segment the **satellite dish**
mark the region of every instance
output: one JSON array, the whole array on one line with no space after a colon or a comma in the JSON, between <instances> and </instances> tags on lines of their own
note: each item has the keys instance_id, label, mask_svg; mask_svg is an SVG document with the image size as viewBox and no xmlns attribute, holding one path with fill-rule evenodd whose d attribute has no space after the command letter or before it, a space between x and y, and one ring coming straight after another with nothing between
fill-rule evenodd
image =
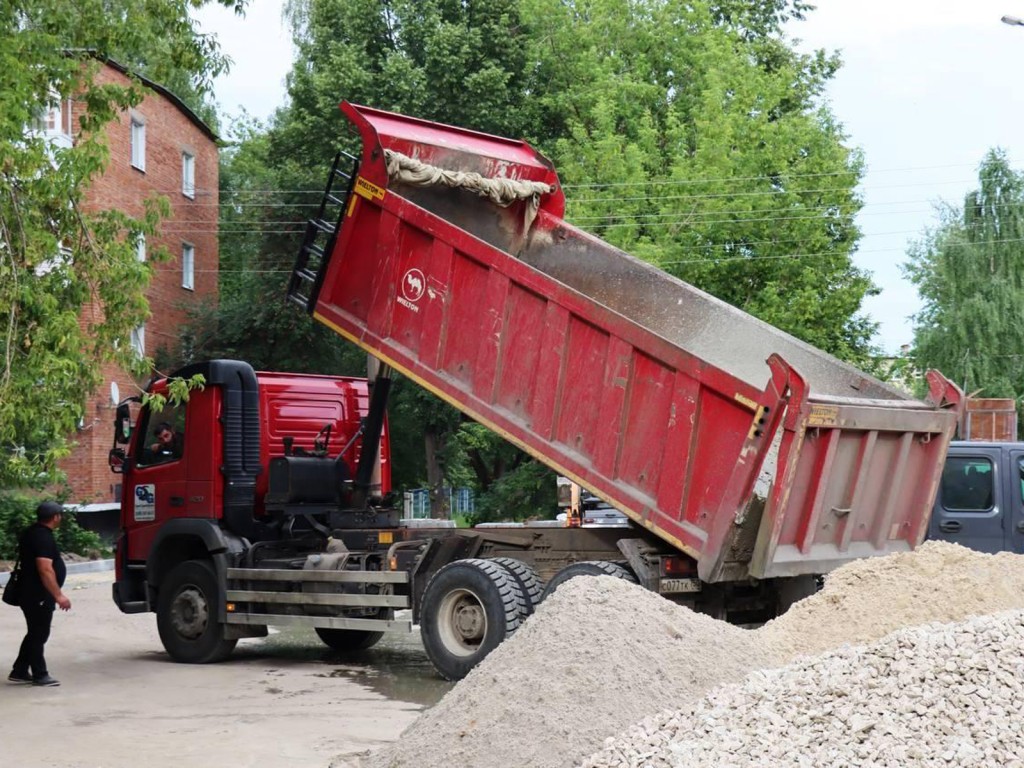
<instances>
[{"instance_id":1,"label":"satellite dish","mask_svg":"<svg viewBox=\"0 0 1024 768\"><path fill-rule=\"evenodd\" d=\"M117 382L111 382L110 387L110 395L112 406L116 406L120 403L119 388Z\"/></svg>"}]
</instances>

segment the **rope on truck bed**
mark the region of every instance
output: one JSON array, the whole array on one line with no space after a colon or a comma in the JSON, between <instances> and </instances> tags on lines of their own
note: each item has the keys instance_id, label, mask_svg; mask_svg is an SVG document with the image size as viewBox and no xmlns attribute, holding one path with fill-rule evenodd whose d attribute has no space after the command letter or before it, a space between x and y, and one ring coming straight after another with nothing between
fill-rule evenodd
<instances>
[{"instance_id":1,"label":"rope on truck bed","mask_svg":"<svg viewBox=\"0 0 1024 768\"><path fill-rule=\"evenodd\" d=\"M529 230L537 214L541 194L548 194L554 191L554 186L543 182L485 177L478 173L448 170L427 164L398 152L385 150L386 167L390 178L399 182L422 187L441 185L449 187L466 189L490 200L499 206L507 207L519 200L526 200L525 230Z\"/></svg>"}]
</instances>

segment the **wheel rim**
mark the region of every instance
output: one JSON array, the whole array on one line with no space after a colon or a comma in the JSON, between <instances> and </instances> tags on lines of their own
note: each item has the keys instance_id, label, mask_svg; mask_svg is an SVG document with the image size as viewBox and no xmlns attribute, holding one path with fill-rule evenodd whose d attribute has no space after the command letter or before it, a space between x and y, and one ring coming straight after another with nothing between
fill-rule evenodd
<instances>
[{"instance_id":1,"label":"wheel rim","mask_svg":"<svg viewBox=\"0 0 1024 768\"><path fill-rule=\"evenodd\" d=\"M191 640L199 638L205 630L209 621L209 605L202 591L194 586L185 586L176 594L171 606L170 615L172 627L177 634L184 638Z\"/></svg>"},{"instance_id":2,"label":"wheel rim","mask_svg":"<svg viewBox=\"0 0 1024 768\"><path fill-rule=\"evenodd\" d=\"M465 657L477 653L487 633L488 622L483 603L477 595L468 590L459 589L451 592L444 597L439 607L438 618L439 638L447 650L455 655Z\"/></svg>"}]
</instances>

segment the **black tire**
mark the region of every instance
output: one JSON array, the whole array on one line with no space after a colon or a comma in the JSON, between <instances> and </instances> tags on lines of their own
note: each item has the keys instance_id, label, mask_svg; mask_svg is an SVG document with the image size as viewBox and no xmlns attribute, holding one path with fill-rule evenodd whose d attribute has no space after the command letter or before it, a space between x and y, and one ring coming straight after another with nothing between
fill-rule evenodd
<instances>
[{"instance_id":1,"label":"black tire","mask_svg":"<svg viewBox=\"0 0 1024 768\"><path fill-rule=\"evenodd\" d=\"M509 557L496 557L489 560L503 566L518 582L524 597L524 608L523 619L533 614L536 606L540 602L544 587L532 566L518 559Z\"/></svg>"},{"instance_id":2,"label":"black tire","mask_svg":"<svg viewBox=\"0 0 1024 768\"><path fill-rule=\"evenodd\" d=\"M636 584L637 580L633 573L621 564L607 561L583 561L568 565L558 571L545 587L541 597L541 601L545 600L562 584L574 578L581 576L611 576Z\"/></svg>"},{"instance_id":3,"label":"black tire","mask_svg":"<svg viewBox=\"0 0 1024 768\"><path fill-rule=\"evenodd\" d=\"M506 638L518 628L522 620L525 599L517 581L506 568L496 563L481 559L466 559L449 563L434 574L424 592L420 615L421 636L427 654L437 671L448 680L460 680Z\"/></svg>"},{"instance_id":4,"label":"black tire","mask_svg":"<svg viewBox=\"0 0 1024 768\"><path fill-rule=\"evenodd\" d=\"M380 641L385 633L381 631L340 629L330 628L315 628L315 632L323 643L333 650L341 652L351 652L369 649ZM376 618L389 620L393 618L393 609L384 609Z\"/></svg>"},{"instance_id":5,"label":"black tire","mask_svg":"<svg viewBox=\"0 0 1024 768\"><path fill-rule=\"evenodd\" d=\"M219 661L228 657L238 640L224 638L224 625L218 621L217 612L221 598L215 573L209 562L193 560L177 564L160 584L157 612L157 626L163 646L175 662L200 664Z\"/></svg>"}]
</instances>

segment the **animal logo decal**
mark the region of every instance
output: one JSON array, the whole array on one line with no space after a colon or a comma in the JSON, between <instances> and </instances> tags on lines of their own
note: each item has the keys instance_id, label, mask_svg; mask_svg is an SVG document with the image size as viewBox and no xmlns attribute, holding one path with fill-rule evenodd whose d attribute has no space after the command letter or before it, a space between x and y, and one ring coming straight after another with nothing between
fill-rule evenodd
<instances>
[{"instance_id":1,"label":"animal logo decal","mask_svg":"<svg viewBox=\"0 0 1024 768\"><path fill-rule=\"evenodd\" d=\"M419 269L411 268L405 274L402 280L401 291L404 298L409 302L414 304L420 300L424 294L426 283L424 275Z\"/></svg>"}]
</instances>

